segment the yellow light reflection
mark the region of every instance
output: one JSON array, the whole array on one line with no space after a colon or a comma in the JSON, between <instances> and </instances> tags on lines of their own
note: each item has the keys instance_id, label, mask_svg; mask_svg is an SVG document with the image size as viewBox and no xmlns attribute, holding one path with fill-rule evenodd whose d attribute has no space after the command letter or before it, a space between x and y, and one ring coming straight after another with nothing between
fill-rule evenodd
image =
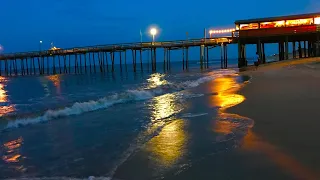
<instances>
[{"instance_id":1,"label":"yellow light reflection","mask_svg":"<svg viewBox=\"0 0 320 180\"><path fill-rule=\"evenodd\" d=\"M146 133L153 133L160 128L164 126L159 134L151 139L146 145L146 150L150 152L153 156L155 161L160 164L164 166L168 166L173 164L184 154L185 150L186 135L184 131L185 122L181 119L172 119L173 121L168 124L167 123L170 119L172 115L181 111L181 107L176 101L176 96L173 94L166 94L161 96L155 97L153 100L151 121L152 125L147 131Z\"/></svg>"},{"instance_id":2,"label":"yellow light reflection","mask_svg":"<svg viewBox=\"0 0 320 180\"><path fill-rule=\"evenodd\" d=\"M56 93L60 95L61 93L61 83L60 76L58 75L53 75L45 77L52 82L53 82L53 84L56 88Z\"/></svg>"},{"instance_id":3,"label":"yellow light reflection","mask_svg":"<svg viewBox=\"0 0 320 180\"><path fill-rule=\"evenodd\" d=\"M234 93L240 89L241 85L237 83L234 77L221 77L223 78L218 78L210 83L209 87L212 92L216 92L219 93L215 96L212 96L211 103L212 106L217 106L221 107L221 111L227 108L229 108L238 104L242 103L245 99L245 97L241 95Z\"/></svg>"},{"instance_id":4,"label":"yellow light reflection","mask_svg":"<svg viewBox=\"0 0 320 180\"><path fill-rule=\"evenodd\" d=\"M159 86L164 85L168 83L166 80L162 79L164 76L163 74L155 73L154 75L153 73L149 79L147 79L148 83L149 83L147 88L149 89L158 87Z\"/></svg>"},{"instance_id":5,"label":"yellow light reflection","mask_svg":"<svg viewBox=\"0 0 320 180\"><path fill-rule=\"evenodd\" d=\"M11 141L3 144L5 150L4 154L2 158L6 163L14 163L19 162L20 157L21 159L21 154L19 153L19 149L21 146L23 142L23 141L22 137L17 138L19 139L13 140Z\"/></svg>"},{"instance_id":6,"label":"yellow light reflection","mask_svg":"<svg viewBox=\"0 0 320 180\"><path fill-rule=\"evenodd\" d=\"M176 98L174 94L164 94L166 95L159 96L154 98L153 112L152 113L153 121L156 120L160 120L169 117L175 113L181 110L181 107L178 107L175 102Z\"/></svg>"},{"instance_id":7,"label":"yellow light reflection","mask_svg":"<svg viewBox=\"0 0 320 180\"><path fill-rule=\"evenodd\" d=\"M155 157L155 160L162 165L167 166L169 166L175 163L181 156L185 154L186 150L185 146L186 138L186 134L183 128L184 128L184 121L182 120L174 120L174 121L167 125L163 128L159 135L150 140L147 144L147 148L146 149L152 153Z\"/></svg>"}]
</instances>

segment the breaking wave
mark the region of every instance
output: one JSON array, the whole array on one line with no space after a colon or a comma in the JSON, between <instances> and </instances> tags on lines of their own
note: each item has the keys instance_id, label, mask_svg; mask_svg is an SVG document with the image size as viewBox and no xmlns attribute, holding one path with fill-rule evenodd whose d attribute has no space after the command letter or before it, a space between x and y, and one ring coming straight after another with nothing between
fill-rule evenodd
<instances>
[{"instance_id":1,"label":"breaking wave","mask_svg":"<svg viewBox=\"0 0 320 180\"><path fill-rule=\"evenodd\" d=\"M72 106L54 110L48 110L41 115L36 117L18 118L20 119L12 120L8 121L7 125L2 129L5 130L15 128L27 125L40 123L63 117L74 115L79 115L83 113L94 111L107 108L116 104L126 103L128 102L145 100L153 98L153 97L165 94L184 90L189 88L193 88L198 86L203 83L207 82L219 77L226 75L232 75L236 73L236 70L219 70L208 73L208 76L202 77L198 79L190 81L186 81L179 84L170 83L151 89L144 89L128 90L124 92L120 93L113 94L113 95L96 100L93 100L85 102L75 102Z\"/></svg>"}]
</instances>

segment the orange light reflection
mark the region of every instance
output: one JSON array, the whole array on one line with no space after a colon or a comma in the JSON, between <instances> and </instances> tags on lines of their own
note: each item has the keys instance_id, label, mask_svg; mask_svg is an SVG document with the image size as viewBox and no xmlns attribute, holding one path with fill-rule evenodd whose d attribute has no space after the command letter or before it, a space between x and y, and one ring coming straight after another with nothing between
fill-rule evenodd
<instances>
[{"instance_id":1,"label":"orange light reflection","mask_svg":"<svg viewBox=\"0 0 320 180\"><path fill-rule=\"evenodd\" d=\"M11 141L3 144L5 151L5 155L3 155L2 159L7 163L14 163L19 162L20 157L21 159L21 154L19 153L19 149L21 146L23 142L23 141L22 137L17 138L19 139L13 140Z\"/></svg>"},{"instance_id":2,"label":"orange light reflection","mask_svg":"<svg viewBox=\"0 0 320 180\"><path fill-rule=\"evenodd\" d=\"M8 98L7 91L5 90L5 86L6 78L1 76L0 77L0 103L5 103L9 101ZM0 107L0 117L11 112L15 111L15 109L13 105L3 105L1 106Z\"/></svg>"},{"instance_id":3,"label":"orange light reflection","mask_svg":"<svg viewBox=\"0 0 320 180\"><path fill-rule=\"evenodd\" d=\"M60 95L61 95L61 83L60 76L58 75L50 75L52 76L47 76L46 78L51 81L53 82L53 84L56 88L56 93Z\"/></svg>"},{"instance_id":4,"label":"orange light reflection","mask_svg":"<svg viewBox=\"0 0 320 180\"><path fill-rule=\"evenodd\" d=\"M241 85L236 82L234 78L230 77L225 77L223 78L219 78L214 81L211 81L212 85L209 86L213 92L218 92L219 94L212 97L211 101L212 107L217 105L221 107L218 113L218 119L214 123L213 127L213 131L219 133L223 135L233 133L234 130L239 127L239 121L231 121L228 119L242 119L242 124L248 121L247 128L248 126L248 131L244 137L243 142L241 148L248 151L256 151L261 152L272 160L276 165L280 167L285 171L291 173L292 176L301 179L307 179L314 180L318 178L317 174L305 167L298 161L284 152L281 152L279 148L267 142L262 140L263 139L252 132L253 122L251 119L236 114L224 113L223 111L227 108L237 105L244 101L246 99L241 95L235 93L240 89ZM218 136L218 141L225 140L223 136Z\"/></svg>"},{"instance_id":5,"label":"orange light reflection","mask_svg":"<svg viewBox=\"0 0 320 180\"><path fill-rule=\"evenodd\" d=\"M298 179L303 179L314 180L318 179L318 175L310 170L306 167L304 166L298 161L292 157L283 152L277 147L265 141L251 130L250 129L244 139L242 147L245 150L256 151L264 153L267 157L271 159L274 163L286 171L290 173L294 177Z\"/></svg>"}]
</instances>

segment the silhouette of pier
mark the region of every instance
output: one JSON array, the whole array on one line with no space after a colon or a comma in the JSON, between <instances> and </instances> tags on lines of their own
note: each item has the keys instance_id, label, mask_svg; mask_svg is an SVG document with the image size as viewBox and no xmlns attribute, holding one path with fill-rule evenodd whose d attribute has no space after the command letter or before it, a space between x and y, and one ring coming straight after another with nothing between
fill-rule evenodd
<instances>
[{"instance_id":1,"label":"silhouette of pier","mask_svg":"<svg viewBox=\"0 0 320 180\"><path fill-rule=\"evenodd\" d=\"M110 71L115 71L115 62L118 61L121 70L123 66L127 66L128 59L126 54L131 53L133 69L135 71L139 68L143 71L143 63L148 63L150 62L143 59L142 52L149 51L151 62L151 67L152 71L156 71L157 59L158 48L163 50L163 68L168 70L170 69L171 55L171 51L178 50L182 50L182 68L187 70L189 62L189 48L194 47L199 47L200 61L200 68L208 68L209 64L209 49L218 46L223 46L224 52L223 58L221 63L222 67L220 68L227 68L227 44L232 43L234 38L230 37L220 37L218 38L199 39L179 40L173 41L151 42L127 43L120 44L102 45L83 47L77 47L65 49L61 49L38 51L7 54L0 55L0 69L4 69L4 71L0 71L0 75L4 76L21 75L37 75L62 74L73 73L77 74L90 72L90 73ZM118 59L114 59L116 54L118 54Z\"/></svg>"}]
</instances>

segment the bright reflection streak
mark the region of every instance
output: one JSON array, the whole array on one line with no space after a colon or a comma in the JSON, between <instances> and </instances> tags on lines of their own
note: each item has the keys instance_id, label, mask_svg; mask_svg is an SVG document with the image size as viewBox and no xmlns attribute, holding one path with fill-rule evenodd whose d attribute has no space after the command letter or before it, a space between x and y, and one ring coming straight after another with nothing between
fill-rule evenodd
<instances>
[{"instance_id":1,"label":"bright reflection streak","mask_svg":"<svg viewBox=\"0 0 320 180\"><path fill-rule=\"evenodd\" d=\"M23 142L23 141L22 137L17 138L19 139L13 140L11 141L3 144L4 148L4 154L2 158L6 163L15 163L19 162L20 158L21 158L21 154L19 153L19 149L21 146Z\"/></svg>"},{"instance_id":2,"label":"bright reflection streak","mask_svg":"<svg viewBox=\"0 0 320 180\"><path fill-rule=\"evenodd\" d=\"M149 79L147 79L148 83L148 85L147 89L155 88L160 86L163 85L168 84L168 82L166 80L162 79L164 76L163 74L155 73L154 75L153 73Z\"/></svg>"},{"instance_id":3,"label":"bright reflection streak","mask_svg":"<svg viewBox=\"0 0 320 180\"><path fill-rule=\"evenodd\" d=\"M237 83L234 77L222 77L224 78L219 78L211 82L212 85L209 86L211 91L216 93L217 91L218 95L212 97L211 102L212 106L217 106L221 107L221 111L241 103L245 100L245 97L241 95L237 94L234 94L241 88L241 84Z\"/></svg>"},{"instance_id":4,"label":"bright reflection streak","mask_svg":"<svg viewBox=\"0 0 320 180\"><path fill-rule=\"evenodd\" d=\"M7 103L9 102L7 92L5 89L5 83L7 79L5 77L1 77L0 75L0 103ZM15 111L15 107L12 105L1 105L0 108L0 117L9 113Z\"/></svg>"},{"instance_id":5,"label":"bright reflection streak","mask_svg":"<svg viewBox=\"0 0 320 180\"><path fill-rule=\"evenodd\" d=\"M245 100L245 97L235 93L242 87L236 80L236 76L231 77L224 77L218 78L211 82L210 86L210 91L219 93L212 97L210 102L212 106L221 108L218 110L217 119L213 123L213 131L221 135L217 135L217 142L225 141L230 139L229 133L234 137L231 139L238 138L243 138L242 132L245 131L253 126L253 121L248 118L243 117L235 114L223 113L226 109L239 104Z\"/></svg>"},{"instance_id":6,"label":"bright reflection streak","mask_svg":"<svg viewBox=\"0 0 320 180\"><path fill-rule=\"evenodd\" d=\"M52 76L47 76L46 78L51 81L52 81L54 86L55 86L57 91L56 93L60 95L61 93L61 87L60 83L61 85L60 76L58 75L50 75Z\"/></svg>"},{"instance_id":7,"label":"bright reflection streak","mask_svg":"<svg viewBox=\"0 0 320 180\"><path fill-rule=\"evenodd\" d=\"M187 136L184 130L183 131L184 125L184 121L182 120L175 120L169 124L164 127L161 131L159 135L150 140L147 144L147 150L151 152L155 157L155 161L165 166L169 166L175 163L179 158L185 154L186 150L186 136Z\"/></svg>"},{"instance_id":8,"label":"bright reflection streak","mask_svg":"<svg viewBox=\"0 0 320 180\"><path fill-rule=\"evenodd\" d=\"M174 94L164 94L166 95L159 96L154 98L153 113L152 112L153 121L158 120L160 120L169 117L175 113L179 112L182 109L176 105L176 98Z\"/></svg>"},{"instance_id":9,"label":"bright reflection streak","mask_svg":"<svg viewBox=\"0 0 320 180\"><path fill-rule=\"evenodd\" d=\"M186 134L184 131L185 122L181 119L174 119L173 115L181 111L182 109L181 105L177 101L176 95L172 94L167 94L153 98L152 108L151 127L146 132L154 134L157 130L161 129L159 134L151 139L147 144L146 148L153 156L153 160L162 165L167 166L174 164L185 152ZM174 120L168 124L166 123L171 120L169 119ZM161 130L162 125L163 127Z\"/></svg>"}]
</instances>

